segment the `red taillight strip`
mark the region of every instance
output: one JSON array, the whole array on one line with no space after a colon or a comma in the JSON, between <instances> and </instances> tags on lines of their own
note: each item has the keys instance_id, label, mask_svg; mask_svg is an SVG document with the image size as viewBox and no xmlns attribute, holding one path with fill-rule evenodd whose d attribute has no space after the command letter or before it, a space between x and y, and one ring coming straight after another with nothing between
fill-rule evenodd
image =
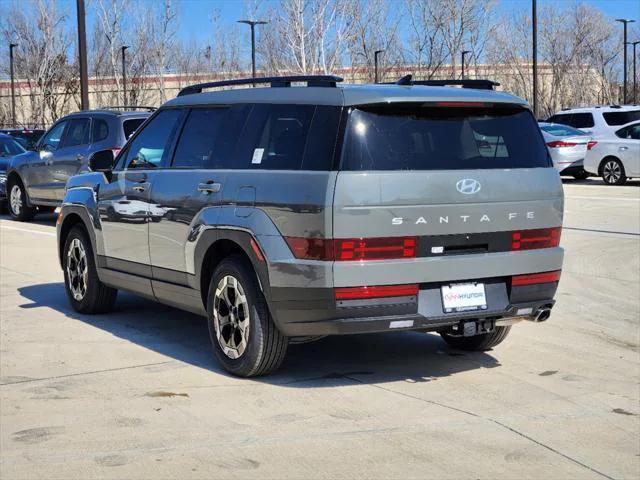
<instances>
[{"instance_id":1,"label":"red taillight strip","mask_svg":"<svg viewBox=\"0 0 640 480\"><path fill-rule=\"evenodd\" d=\"M587 145L587 149L590 150L595 146L596 146L598 142L596 141L589 141Z\"/></svg>"},{"instance_id":2,"label":"red taillight strip","mask_svg":"<svg viewBox=\"0 0 640 480\"><path fill-rule=\"evenodd\" d=\"M559 246L561 234L561 227L536 229L516 231L512 232L512 237L511 250L527 250L545 248L550 248Z\"/></svg>"},{"instance_id":3,"label":"red taillight strip","mask_svg":"<svg viewBox=\"0 0 640 480\"><path fill-rule=\"evenodd\" d=\"M386 260L393 259L416 258L418 249L418 237L386 237L364 238L334 239L320 239L296 237L284 237L295 257L302 259L333 261Z\"/></svg>"},{"instance_id":4,"label":"red taillight strip","mask_svg":"<svg viewBox=\"0 0 640 480\"><path fill-rule=\"evenodd\" d=\"M565 147L570 147L577 146L578 144L574 142L556 141L551 141L553 142L549 142L545 145L552 148Z\"/></svg>"},{"instance_id":5,"label":"red taillight strip","mask_svg":"<svg viewBox=\"0 0 640 480\"><path fill-rule=\"evenodd\" d=\"M546 272L541 273L513 276L512 279L512 286L517 286L537 284L557 282L559 281L561 274L561 270L556 271Z\"/></svg>"},{"instance_id":6,"label":"red taillight strip","mask_svg":"<svg viewBox=\"0 0 640 480\"><path fill-rule=\"evenodd\" d=\"M360 299L383 298L389 297L412 296L417 295L419 291L419 284L411 284L409 285L372 286L356 287L344 287L335 289L335 294L336 300L351 300Z\"/></svg>"}]
</instances>

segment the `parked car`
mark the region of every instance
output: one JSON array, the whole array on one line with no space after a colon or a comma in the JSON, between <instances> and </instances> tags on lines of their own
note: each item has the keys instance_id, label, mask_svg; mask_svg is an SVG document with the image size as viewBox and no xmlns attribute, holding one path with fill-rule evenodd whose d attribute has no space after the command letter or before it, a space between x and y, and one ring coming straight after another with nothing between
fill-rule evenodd
<instances>
[{"instance_id":1,"label":"parked car","mask_svg":"<svg viewBox=\"0 0 640 480\"><path fill-rule=\"evenodd\" d=\"M554 165L560 175L567 176L571 176L579 180L586 179L589 175L584 169L583 164L587 151L594 146L596 142L592 141L590 135L572 127L566 125L543 122L538 122Z\"/></svg>"},{"instance_id":2,"label":"parked car","mask_svg":"<svg viewBox=\"0 0 640 480\"><path fill-rule=\"evenodd\" d=\"M590 134L594 137L605 136L611 134L621 126L631 122L640 120L640 106L635 105L627 106L612 105L610 106L602 106L565 109L551 116L546 122L567 125L581 130L586 133Z\"/></svg>"},{"instance_id":3,"label":"parked car","mask_svg":"<svg viewBox=\"0 0 640 480\"><path fill-rule=\"evenodd\" d=\"M0 133L0 211L4 210L5 205L7 198L6 193L7 167L11 158L26 151L24 147L12 137L6 134Z\"/></svg>"},{"instance_id":4,"label":"parked car","mask_svg":"<svg viewBox=\"0 0 640 480\"><path fill-rule=\"evenodd\" d=\"M338 76L313 76L236 80L187 87L157 111L124 147L113 163L112 151L95 152L90 161L93 172L71 177L57 224L59 255L70 305L80 313L107 312L113 307L119 288L207 317L214 353L225 369L241 377L272 373L282 363L289 341L329 335L413 330L439 332L452 347L468 350L488 350L504 340L513 324L520 320L543 321L549 317L562 268L563 250L559 245L563 211L563 190L536 122L525 100L501 92L415 85L404 80L402 85L340 85ZM108 215L113 201L143 202L156 221L133 223L123 216ZM239 88L201 93L206 87L249 86L255 81L273 88Z\"/></svg>"},{"instance_id":5,"label":"parked car","mask_svg":"<svg viewBox=\"0 0 640 480\"><path fill-rule=\"evenodd\" d=\"M126 111L106 110L82 111L66 116L57 121L42 137L35 146L35 150L15 157L10 164L7 173L7 190L14 201L9 201L9 212L14 219L21 221L31 220L38 211L52 210L61 204L68 179L74 175L88 170L88 158L93 152L109 149L117 153L126 141L147 118L151 114L146 111Z\"/></svg>"},{"instance_id":6,"label":"parked car","mask_svg":"<svg viewBox=\"0 0 640 480\"><path fill-rule=\"evenodd\" d=\"M3 129L0 129L0 133L4 133L13 137L27 150L33 150L41 136L44 134L45 130L39 129L17 128L7 128Z\"/></svg>"},{"instance_id":7,"label":"parked car","mask_svg":"<svg viewBox=\"0 0 640 480\"><path fill-rule=\"evenodd\" d=\"M615 131L613 135L598 138L595 146L589 151L585 160L585 171L602 177L605 183L611 185L623 185L630 177L640 177L640 121L635 121Z\"/></svg>"}]
</instances>

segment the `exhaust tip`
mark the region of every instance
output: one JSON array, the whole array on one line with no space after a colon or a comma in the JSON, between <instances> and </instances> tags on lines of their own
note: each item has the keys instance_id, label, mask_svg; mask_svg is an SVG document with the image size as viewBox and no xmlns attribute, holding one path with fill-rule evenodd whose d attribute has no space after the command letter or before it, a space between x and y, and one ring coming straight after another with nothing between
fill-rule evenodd
<instances>
[{"instance_id":1,"label":"exhaust tip","mask_svg":"<svg viewBox=\"0 0 640 480\"><path fill-rule=\"evenodd\" d=\"M534 320L536 322L543 322L547 320L550 316L552 311L548 308L541 308L537 313Z\"/></svg>"}]
</instances>

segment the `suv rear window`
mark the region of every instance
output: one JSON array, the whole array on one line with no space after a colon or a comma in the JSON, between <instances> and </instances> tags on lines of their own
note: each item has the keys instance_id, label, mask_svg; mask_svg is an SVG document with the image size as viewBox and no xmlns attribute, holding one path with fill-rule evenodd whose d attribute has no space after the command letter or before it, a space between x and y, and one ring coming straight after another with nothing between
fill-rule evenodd
<instances>
[{"instance_id":1,"label":"suv rear window","mask_svg":"<svg viewBox=\"0 0 640 480\"><path fill-rule=\"evenodd\" d=\"M123 127L125 138L127 141L131 136L137 129L147 118L138 118L136 119L125 120L123 123Z\"/></svg>"},{"instance_id":2,"label":"suv rear window","mask_svg":"<svg viewBox=\"0 0 640 480\"><path fill-rule=\"evenodd\" d=\"M504 106L498 107L425 107L413 104L390 105L356 108L350 113L345 138L342 162L342 170L446 170L469 169L532 168L550 166L548 153L534 117L529 111L519 107Z\"/></svg>"},{"instance_id":3,"label":"suv rear window","mask_svg":"<svg viewBox=\"0 0 640 480\"><path fill-rule=\"evenodd\" d=\"M609 112L603 113L603 117L607 124L613 126L623 125L635 121L640 120L640 110L634 110L630 111Z\"/></svg>"}]
</instances>

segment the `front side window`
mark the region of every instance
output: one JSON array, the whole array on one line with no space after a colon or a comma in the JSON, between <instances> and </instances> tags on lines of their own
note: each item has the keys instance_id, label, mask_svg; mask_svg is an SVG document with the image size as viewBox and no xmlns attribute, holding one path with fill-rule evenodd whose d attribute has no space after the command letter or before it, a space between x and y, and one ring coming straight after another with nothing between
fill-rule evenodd
<instances>
[{"instance_id":1,"label":"front side window","mask_svg":"<svg viewBox=\"0 0 640 480\"><path fill-rule=\"evenodd\" d=\"M157 168L166 166L169 154L168 149L171 145L183 115L185 111L176 109L168 109L159 112L133 140L127 150L124 163L126 169L142 169Z\"/></svg>"},{"instance_id":2,"label":"front side window","mask_svg":"<svg viewBox=\"0 0 640 480\"><path fill-rule=\"evenodd\" d=\"M196 108L189 113L175 151L172 167L193 168L211 168L214 162L214 158L218 152L219 138L225 123L227 108Z\"/></svg>"},{"instance_id":3,"label":"front side window","mask_svg":"<svg viewBox=\"0 0 640 480\"><path fill-rule=\"evenodd\" d=\"M89 144L90 123L90 119L86 118L79 118L77 119L73 119L69 122L69 126L65 135L63 147L71 147Z\"/></svg>"},{"instance_id":4,"label":"front side window","mask_svg":"<svg viewBox=\"0 0 640 480\"><path fill-rule=\"evenodd\" d=\"M640 124L635 124L637 125L632 125L619 130L615 133L620 138L627 139L640 140Z\"/></svg>"},{"instance_id":5,"label":"front side window","mask_svg":"<svg viewBox=\"0 0 640 480\"><path fill-rule=\"evenodd\" d=\"M49 151L56 151L60 146L62 139L63 134L68 122L66 121L62 121L52 127L50 131L44 136L41 142L41 149Z\"/></svg>"},{"instance_id":6,"label":"front side window","mask_svg":"<svg viewBox=\"0 0 640 480\"><path fill-rule=\"evenodd\" d=\"M527 110L517 106L487 107L424 107L419 104L401 104L397 105L378 105L351 110L346 130L341 169L346 170L439 170L549 167L550 163L547 150L532 114Z\"/></svg>"},{"instance_id":7,"label":"front side window","mask_svg":"<svg viewBox=\"0 0 640 480\"><path fill-rule=\"evenodd\" d=\"M625 125L625 124L639 120L640 120L640 110L632 110L630 111L607 112L603 113L603 117L606 123L611 126Z\"/></svg>"}]
</instances>

